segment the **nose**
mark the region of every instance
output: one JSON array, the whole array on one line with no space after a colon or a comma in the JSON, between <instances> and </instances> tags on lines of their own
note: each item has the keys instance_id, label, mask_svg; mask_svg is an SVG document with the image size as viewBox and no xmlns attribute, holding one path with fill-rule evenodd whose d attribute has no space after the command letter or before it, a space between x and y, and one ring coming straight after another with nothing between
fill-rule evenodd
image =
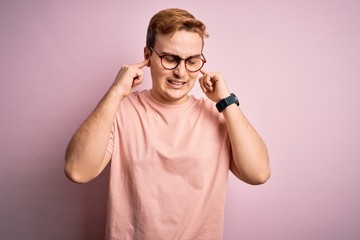
<instances>
[{"instance_id":1,"label":"nose","mask_svg":"<svg viewBox=\"0 0 360 240\"><path fill-rule=\"evenodd\" d=\"M177 67L174 69L174 73L178 78L182 78L183 77L187 74L187 70L185 65L186 65L184 60L181 60Z\"/></svg>"}]
</instances>

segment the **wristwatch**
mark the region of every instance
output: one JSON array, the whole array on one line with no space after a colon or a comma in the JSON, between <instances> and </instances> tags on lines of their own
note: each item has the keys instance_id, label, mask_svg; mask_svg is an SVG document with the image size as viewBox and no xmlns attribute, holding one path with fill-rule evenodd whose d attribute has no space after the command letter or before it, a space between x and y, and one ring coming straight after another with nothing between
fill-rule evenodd
<instances>
[{"instance_id":1,"label":"wristwatch","mask_svg":"<svg viewBox=\"0 0 360 240\"><path fill-rule=\"evenodd\" d=\"M234 103L238 106L239 106L239 102L236 96L234 95L236 94L231 93L229 97L224 98L217 103L216 102L216 107L219 112L221 112L225 109L230 105Z\"/></svg>"}]
</instances>

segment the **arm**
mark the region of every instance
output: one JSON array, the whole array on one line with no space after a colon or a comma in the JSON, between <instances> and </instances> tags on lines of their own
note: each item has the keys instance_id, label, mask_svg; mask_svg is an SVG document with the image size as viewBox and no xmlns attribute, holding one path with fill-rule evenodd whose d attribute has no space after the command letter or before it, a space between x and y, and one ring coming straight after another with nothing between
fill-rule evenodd
<instances>
[{"instance_id":1,"label":"arm","mask_svg":"<svg viewBox=\"0 0 360 240\"><path fill-rule=\"evenodd\" d=\"M270 176L270 170L268 153L265 144L259 135L238 107L234 103L226 108L223 112L227 127L232 148L232 154L231 158L230 169L236 177L245 182L251 184L261 184L267 181ZM199 78L201 88L208 98L215 102L217 102L230 95L230 93L223 77L220 73L209 73L204 70L202 70L203 77Z\"/></svg>"},{"instance_id":2,"label":"arm","mask_svg":"<svg viewBox=\"0 0 360 240\"><path fill-rule=\"evenodd\" d=\"M143 81L143 71L140 69L148 64L148 59L142 62L131 66L125 65L121 68L113 84L108 91L95 108L75 133L69 143L66 151L65 160L65 175L71 180L78 183L84 183L91 180L100 174L109 162L111 158L111 154L106 151L111 131L112 125L119 107L121 100L127 96L131 92L131 88L139 84Z\"/></svg>"}]
</instances>

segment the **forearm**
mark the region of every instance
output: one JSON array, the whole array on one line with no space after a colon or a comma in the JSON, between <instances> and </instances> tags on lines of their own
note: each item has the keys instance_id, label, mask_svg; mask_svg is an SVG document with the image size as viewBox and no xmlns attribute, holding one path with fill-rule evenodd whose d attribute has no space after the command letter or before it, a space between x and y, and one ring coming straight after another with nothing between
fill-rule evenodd
<instances>
[{"instance_id":1,"label":"forearm","mask_svg":"<svg viewBox=\"0 0 360 240\"><path fill-rule=\"evenodd\" d=\"M66 151L65 162L65 174L73 181L81 183L83 182L87 182L94 178L103 170L110 159L105 157L106 150L113 122L121 100L124 99L122 95L118 94L111 88L98 104L91 114L87 118L75 133L70 141Z\"/></svg>"},{"instance_id":2,"label":"forearm","mask_svg":"<svg viewBox=\"0 0 360 240\"><path fill-rule=\"evenodd\" d=\"M260 184L265 182L270 176L270 170L268 152L265 144L257 132L246 118L239 108L234 104L232 104L223 111L227 126L232 148L232 155L233 167L236 167L235 174L240 179L250 184Z\"/></svg>"}]
</instances>

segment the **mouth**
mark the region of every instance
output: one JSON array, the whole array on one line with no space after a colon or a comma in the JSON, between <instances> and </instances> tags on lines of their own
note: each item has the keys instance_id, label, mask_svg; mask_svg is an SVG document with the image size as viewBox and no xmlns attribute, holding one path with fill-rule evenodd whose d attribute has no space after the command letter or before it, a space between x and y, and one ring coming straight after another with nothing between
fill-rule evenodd
<instances>
[{"instance_id":1,"label":"mouth","mask_svg":"<svg viewBox=\"0 0 360 240\"><path fill-rule=\"evenodd\" d=\"M178 86L182 86L186 84L186 82L177 81L169 80L167 82L173 85Z\"/></svg>"}]
</instances>

